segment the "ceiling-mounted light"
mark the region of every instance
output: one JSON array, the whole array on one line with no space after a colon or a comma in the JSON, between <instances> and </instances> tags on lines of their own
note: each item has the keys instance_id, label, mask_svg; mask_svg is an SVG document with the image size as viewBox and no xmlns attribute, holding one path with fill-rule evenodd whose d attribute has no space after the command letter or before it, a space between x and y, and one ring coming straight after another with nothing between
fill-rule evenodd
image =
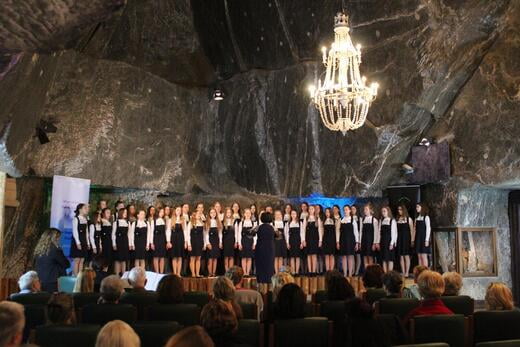
<instances>
[{"instance_id":1,"label":"ceiling-mounted light","mask_svg":"<svg viewBox=\"0 0 520 347\"><path fill-rule=\"evenodd\" d=\"M427 138L424 138L420 141L419 146L426 146L426 147L430 146L431 143L430 142Z\"/></svg>"},{"instance_id":2,"label":"ceiling-mounted light","mask_svg":"<svg viewBox=\"0 0 520 347\"><path fill-rule=\"evenodd\" d=\"M223 91L219 88L215 88L213 94L213 99L217 101L219 101L223 100L225 96L224 95Z\"/></svg>"}]
</instances>

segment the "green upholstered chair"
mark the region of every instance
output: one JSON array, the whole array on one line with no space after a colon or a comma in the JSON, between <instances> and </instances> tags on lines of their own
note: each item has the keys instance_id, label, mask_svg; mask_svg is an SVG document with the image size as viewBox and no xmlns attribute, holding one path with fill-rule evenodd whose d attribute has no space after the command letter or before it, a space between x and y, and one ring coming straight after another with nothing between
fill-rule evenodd
<instances>
[{"instance_id":1,"label":"green upholstered chair","mask_svg":"<svg viewBox=\"0 0 520 347\"><path fill-rule=\"evenodd\" d=\"M497 341L481 342L476 344L475 346L478 347L520 347L520 339L515 339L517 340L509 340Z\"/></svg>"},{"instance_id":2,"label":"green upholstered chair","mask_svg":"<svg viewBox=\"0 0 520 347\"><path fill-rule=\"evenodd\" d=\"M81 311L81 322L85 324L95 324L104 325L113 320L121 320L129 324L134 323L137 319L137 310L134 306L125 304L91 304L83 307Z\"/></svg>"},{"instance_id":3,"label":"green upholstered chair","mask_svg":"<svg viewBox=\"0 0 520 347\"><path fill-rule=\"evenodd\" d=\"M401 298L397 298L391 299L385 298L379 300L376 304L376 312L382 314L393 314L397 316L402 319L413 309L420 305L420 301L416 299Z\"/></svg>"},{"instance_id":4,"label":"green upholstered chair","mask_svg":"<svg viewBox=\"0 0 520 347\"><path fill-rule=\"evenodd\" d=\"M254 303L238 303L241 308L244 320L245 319L258 319L258 309L256 304Z\"/></svg>"},{"instance_id":5,"label":"green upholstered chair","mask_svg":"<svg viewBox=\"0 0 520 347\"><path fill-rule=\"evenodd\" d=\"M145 291L147 292L126 292L121 296L120 303L123 304L129 304L134 306L138 311L138 320L147 320L147 311L149 307L157 303L157 293L155 292Z\"/></svg>"},{"instance_id":6,"label":"green upholstered chair","mask_svg":"<svg viewBox=\"0 0 520 347\"><path fill-rule=\"evenodd\" d=\"M520 339L520 311L516 310L510 311L481 311L475 312L473 316L474 332L474 342L476 343L492 341L509 340Z\"/></svg>"},{"instance_id":7,"label":"green upholstered chair","mask_svg":"<svg viewBox=\"0 0 520 347\"><path fill-rule=\"evenodd\" d=\"M269 344L270 347L283 347L287 346L310 347L328 347L332 345L332 325L326 318L320 317L316 317L312 318L282 320L276 321L270 325Z\"/></svg>"},{"instance_id":8,"label":"green upholstered chair","mask_svg":"<svg viewBox=\"0 0 520 347\"><path fill-rule=\"evenodd\" d=\"M79 325L46 325L37 327L35 331L35 343L41 347L68 347L72 346L77 347L90 347L95 346L97 335L100 329L100 325L91 325L81 324Z\"/></svg>"},{"instance_id":9,"label":"green upholstered chair","mask_svg":"<svg viewBox=\"0 0 520 347\"><path fill-rule=\"evenodd\" d=\"M238 323L238 328L236 336L236 340L240 343L253 347L264 347L264 325L256 319L241 319Z\"/></svg>"},{"instance_id":10,"label":"green upholstered chair","mask_svg":"<svg viewBox=\"0 0 520 347\"><path fill-rule=\"evenodd\" d=\"M162 305L156 304L148 308L148 319L151 321L175 321L184 326L190 326L199 324L200 320L201 309L198 305L194 304L178 304Z\"/></svg>"},{"instance_id":11,"label":"green upholstered chair","mask_svg":"<svg viewBox=\"0 0 520 347\"><path fill-rule=\"evenodd\" d=\"M366 301L371 305L383 298L387 295L385 290L381 288L369 288L364 294L363 296Z\"/></svg>"},{"instance_id":12,"label":"green upholstered chair","mask_svg":"<svg viewBox=\"0 0 520 347\"><path fill-rule=\"evenodd\" d=\"M410 320L410 336L413 343L426 343L441 342L448 343L452 347L464 347L468 338L468 319L463 316L465 315L431 315L427 316L416 316Z\"/></svg>"},{"instance_id":13,"label":"green upholstered chair","mask_svg":"<svg viewBox=\"0 0 520 347\"><path fill-rule=\"evenodd\" d=\"M185 292L183 297L184 301L184 303L189 304L195 304L202 308L209 302L210 298L209 294L206 292L196 291L192 291L194 292Z\"/></svg>"},{"instance_id":14,"label":"green upholstered chair","mask_svg":"<svg viewBox=\"0 0 520 347\"><path fill-rule=\"evenodd\" d=\"M164 346L171 336L175 334L183 328L179 323L175 322L160 321L158 322L151 321L149 322L141 322L132 324L132 327L137 334L140 338L141 342L141 347L149 347Z\"/></svg>"},{"instance_id":15,"label":"green upholstered chair","mask_svg":"<svg viewBox=\"0 0 520 347\"><path fill-rule=\"evenodd\" d=\"M468 296L462 295L458 296L444 296L440 298L446 306L455 314L462 314L466 316L473 315L474 311L474 299Z\"/></svg>"}]
</instances>

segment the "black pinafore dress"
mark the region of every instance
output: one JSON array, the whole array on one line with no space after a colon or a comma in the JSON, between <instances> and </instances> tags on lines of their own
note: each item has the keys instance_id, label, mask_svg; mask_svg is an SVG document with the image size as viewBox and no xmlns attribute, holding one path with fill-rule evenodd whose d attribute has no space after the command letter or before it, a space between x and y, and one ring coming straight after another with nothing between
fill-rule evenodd
<instances>
[{"instance_id":1,"label":"black pinafore dress","mask_svg":"<svg viewBox=\"0 0 520 347\"><path fill-rule=\"evenodd\" d=\"M254 255L253 246L254 242L254 238L252 232L253 226L249 227L242 227L241 237L241 241L242 249L239 255L243 258L252 258Z\"/></svg>"},{"instance_id":2,"label":"black pinafore dress","mask_svg":"<svg viewBox=\"0 0 520 347\"><path fill-rule=\"evenodd\" d=\"M95 247L98 253L101 247L101 225L99 224L94 224L94 237Z\"/></svg>"},{"instance_id":3,"label":"black pinafore dress","mask_svg":"<svg viewBox=\"0 0 520 347\"><path fill-rule=\"evenodd\" d=\"M196 226L191 229L190 234L190 239L192 251L191 250L190 256L197 257L202 256L204 245L204 243L203 226Z\"/></svg>"},{"instance_id":4,"label":"black pinafore dress","mask_svg":"<svg viewBox=\"0 0 520 347\"><path fill-rule=\"evenodd\" d=\"M289 242L290 248L288 254L289 252L289 257L293 258L297 258L301 256L301 248L300 250L301 240L300 228L299 226L295 227L291 227L289 223Z\"/></svg>"},{"instance_id":5,"label":"black pinafore dress","mask_svg":"<svg viewBox=\"0 0 520 347\"><path fill-rule=\"evenodd\" d=\"M146 223L145 222L145 226L138 227L137 224L139 222L135 221L136 225L134 229L134 242L135 250L134 255L135 259L140 259L138 260L146 259L147 234L147 230L148 230Z\"/></svg>"},{"instance_id":6,"label":"black pinafore dress","mask_svg":"<svg viewBox=\"0 0 520 347\"><path fill-rule=\"evenodd\" d=\"M284 224L282 220L281 225L279 222L277 227L275 221L274 232L275 230L274 240L274 256L277 258L286 258L287 256L287 243L285 239L284 230Z\"/></svg>"},{"instance_id":7,"label":"black pinafore dress","mask_svg":"<svg viewBox=\"0 0 520 347\"><path fill-rule=\"evenodd\" d=\"M153 240L154 248L155 248L153 252L153 257L159 258L163 258L166 257L167 252L166 247L166 226L165 224L159 225L157 225L157 221L154 221Z\"/></svg>"},{"instance_id":8,"label":"black pinafore dress","mask_svg":"<svg viewBox=\"0 0 520 347\"><path fill-rule=\"evenodd\" d=\"M220 242L218 232L218 228L216 227L211 227L208 232L209 240L210 246L211 244L211 249L209 252L208 257L212 259L218 259L220 256L220 250L219 246Z\"/></svg>"},{"instance_id":9,"label":"black pinafore dress","mask_svg":"<svg viewBox=\"0 0 520 347\"><path fill-rule=\"evenodd\" d=\"M341 222L340 227L340 255L344 256L355 255L355 243L354 226L351 218L349 222Z\"/></svg>"},{"instance_id":10,"label":"black pinafore dress","mask_svg":"<svg viewBox=\"0 0 520 347\"><path fill-rule=\"evenodd\" d=\"M109 263L111 263L113 259L112 233L112 226L110 225L103 225L102 223L101 230L101 239L102 253L101 253L104 259Z\"/></svg>"},{"instance_id":11,"label":"black pinafore dress","mask_svg":"<svg viewBox=\"0 0 520 347\"><path fill-rule=\"evenodd\" d=\"M390 224L386 225L381 220L381 224L380 247L380 256L383 261L395 261L395 248L390 251L391 237L391 225L393 221L391 218Z\"/></svg>"},{"instance_id":12,"label":"black pinafore dress","mask_svg":"<svg viewBox=\"0 0 520 347\"><path fill-rule=\"evenodd\" d=\"M307 223L306 234L306 254L311 255L313 255L318 254L319 250L319 233L316 221L312 221Z\"/></svg>"},{"instance_id":13,"label":"black pinafore dress","mask_svg":"<svg viewBox=\"0 0 520 347\"><path fill-rule=\"evenodd\" d=\"M88 227L88 223L80 223L79 217L74 217L77 219L78 237L81 247L81 249L78 249L74 237L71 237L70 258L85 258L88 254L87 233Z\"/></svg>"},{"instance_id":14,"label":"black pinafore dress","mask_svg":"<svg viewBox=\"0 0 520 347\"><path fill-rule=\"evenodd\" d=\"M172 247L170 250L170 256L173 258L179 258L183 257L184 253L185 245L184 232L181 223L175 223L173 230L171 232L171 241Z\"/></svg>"},{"instance_id":15,"label":"black pinafore dress","mask_svg":"<svg viewBox=\"0 0 520 347\"><path fill-rule=\"evenodd\" d=\"M117 250L114 253L114 260L121 261L125 261L129 259L129 249L128 230L128 226L119 226L119 219L116 222L116 234L115 232L116 240L116 246Z\"/></svg>"},{"instance_id":16,"label":"black pinafore dress","mask_svg":"<svg viewBox=\"0 0 520 347\"><path fill-rule=\"evenodd\" d=\"M323 254L328 255L334 255L336 250L336 230L335 225L334 223L330 224L324 223L324 232L322 246Z\"/></svg>"},{"instance_id":17,"label":"black pinafore dress","mask_svg":"<svg viewBox=\"0 0 520 347\"><path fill-rule=\"evenodd\" d=\"M372 216L369 223L365 223L363 220L362 234L361 247L361 254L364 256L373 256L374 252L372 251L372 247L374 239L374 233L373 216Z\"/></svg>"},{"instance_id":18,"label":"black pinafore dress","mask_svg":"<svg viewBox=\"0 0 520 347\"><path fill-rule=\"evenodd\" d=\"M426 224L424 219L420 220L416 218L416 227L415 248L417 253L420 254L430 254L431 252L431 246L426 247L425 245L426 239Z\"/></svg>"},{"instance_id":19,"label":"black pinafore dress","mask_svg":"<svg viewBox=\"0 0 520 347\"><path fill-rule=\"evenodd\" d=\"M235 240L235 231L234 224L232 225L226 225L223 230L223 256L226 257L234 257L235 245L236 241Z\"/></svg>"},{"instance_id":20,"label":"black pinafore dress","mask_svg":"<svg viewBox=\"0 0 520 347\"><path fill-rule=\"evenodd\" d=\"M398 222L397 225L398 234L397 241L396 250L397 256L403 256L411 254L411 232L409 224L410 218L408 217L405 222Z\"/></svg>"}]
</instances>

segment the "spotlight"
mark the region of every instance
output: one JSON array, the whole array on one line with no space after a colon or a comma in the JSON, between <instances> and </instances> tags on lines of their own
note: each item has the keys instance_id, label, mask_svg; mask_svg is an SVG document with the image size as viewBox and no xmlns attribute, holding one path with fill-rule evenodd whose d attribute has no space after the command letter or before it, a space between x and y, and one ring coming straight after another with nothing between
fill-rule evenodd
<instances>
[{"instance_id":1,"label":"spotlight","mask_svg":"<svg viewBox=\"0 0 520 347\"><path fill-rule=\"evenodd\" d=\"M213 94L213 99L217 101L220 101L224 99L224 94L222 90L218 88L215 88Z\"/></svg>"},{"instance_id":2,"label":"spotlight","mask_svg":"<svg viewBox=\"0 0 520 347\"><path fill-rule=\"evenodd\" d=\"M414 168L410 165L406 163L403 163L401 166L401 167L403 170L405 174L410 175L408 174L413 174L414 172Z\"/></svg>"},{"instance_id":3,"label":"spotlight","mask_svg":"<svg viewBox=\"0 0 520 347\"><path fill-rule=\"evenodd\" d=\"M35 135L38 139L41 145L48 143L50 141L45 131L39 126L37 126L36 129L36 135Z\"/></svg>"},{"instance_id":4,"label":"spotlight","mask_svg":"<svg viewBox=\"0 0 520 347\"><path fill-rule=\"evenodd\" d=\"M426 147L430 146L431 143L430 142L427 138L423 138L420 142L419 145L422 146L426 146Z\"/></svg>"}]
</instances>

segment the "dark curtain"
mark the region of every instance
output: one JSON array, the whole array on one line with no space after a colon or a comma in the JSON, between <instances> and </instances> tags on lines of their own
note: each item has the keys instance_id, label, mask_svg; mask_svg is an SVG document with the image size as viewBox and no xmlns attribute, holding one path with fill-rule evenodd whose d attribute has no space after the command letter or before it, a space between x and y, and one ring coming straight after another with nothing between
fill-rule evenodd
<instances>
[{"instance_id":1,"label":"dark curtain","mask_svg":"<svg viewBox=\"0 0 520 347\"><path fill-rule=\"evenodd\" d=\"M511 268L513 288L512 287L515 303L520 305L520 191L512 191L509 195L509 214L510 224L511 246Z\"/></svg>"}]
</instances>

